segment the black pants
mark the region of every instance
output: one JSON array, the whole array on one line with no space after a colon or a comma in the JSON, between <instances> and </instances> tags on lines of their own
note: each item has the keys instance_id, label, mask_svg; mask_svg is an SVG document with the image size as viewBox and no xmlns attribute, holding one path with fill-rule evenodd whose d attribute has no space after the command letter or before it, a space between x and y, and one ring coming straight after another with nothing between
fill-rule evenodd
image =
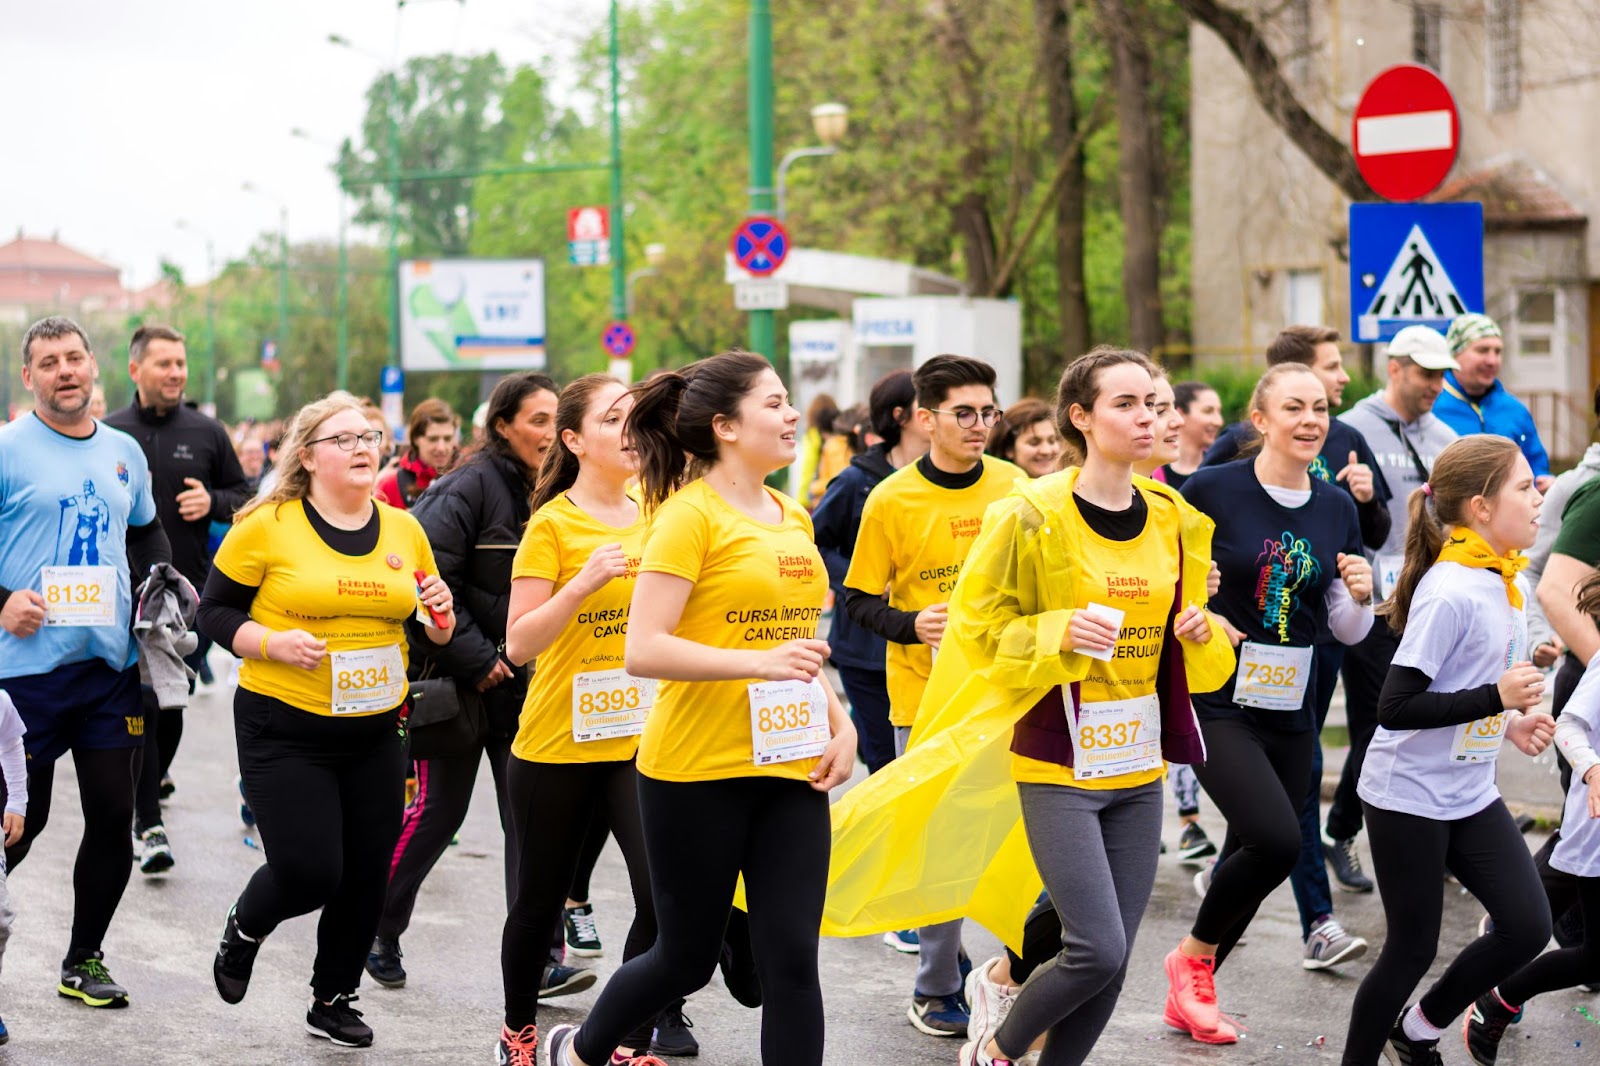
<instances>
[{"instance_id":1,"label":"black pants","mask_svg":"<svg viewBox=\"0 0 1600 1066\"><path fill-rule=\"evenodd\" d=\"M240 688L235 696L235 729L244 793L257 821L267 862L254 873L237 901L236 920L246 936L268 936L282 921L323 908L318 927L318 949L311 982L314 994L323 1001L356 990L379 921L403 804L405 752L394 712L347 718L323 717Z\"/></svg>"},{"instance_id":2,"label":"black pants","mask_svg":"<svg viewBox=\"0 0 1600 1066\"><path fill-rule=\"evenodd\" d=\"M507 775L512 738L489 736L482 747L466 754L416 760L417 792L411 804L403 808L398 839L389 864L388 884L377 934L387 939L398 939L408 927L421 886L465 820L481 763L486 753L496 789L501 825L505 836L504 871L508 907L515 890L517 848L512 844Z\"/></svg>"},{"instance_id":3,"label":"black pants","mask_svg":"<svg viewBox=\"0 0 1600 1066\"><path fill-rule=\"evenodd\" d=\"M76 749L72 752L84 818L84 830L73 872L74 911L71 938L65 962L76 962L101 949L103 940L130 878L133 853L130 830L134 805L134 775L140 749ZM52 800L55 760L28 760L29 803L23 836L16 845L5 850L7 868L14 872L48 823Z\"/></svg>"},{"instance_id":4,"label":"black pants","mask_svg":"<svg viewBox=\"0 0 1600 1066\"><path fill-rule=\"evenodd\" d=\"M1538 994L1600 981L1600 938L1590 937L1588 930L1600 930L1600 878L1572 878L1571 883L1584 917L1584 938L1581 944L1544 953L1509 977L1498 983L1500 994L1508 1004L1520 1005ZM1550 897L1552 914L1561 914L1570 903L1564 892L1561 897Z\"/></svg>"},{"instance_id":5,"label":"black pants","mask_svg":"<svg viewBox=\"0 0 1600 1066\"><path fill-rule=\"evenodd\" d=\"M1436 958L1444 902L1440 887L1446 868L1484 905L1493 920L1494 930L1468 944L1418 1002L1423 1016L1436 1027L1447 1028L1477 997L1490 990L1540 953L1551 935L1550 911L1532 859L1505 804L1500 799L1468 818L1444 821L1367 806L1366 820L1375 876L1386 916L1387 932L1382 951L1355 995L1343 1059L1344 1066L1373 1066L1400 1011Z\"/></svg>"},{"instance_id":6,"label":"black pants","mask_svg":"<svg viewBox=\"0 0 1600 1066\"><path fill-rule=\"evenodd\" d=\"M1364 759L1377 726L1377 710L1380 694L1399 641L1383 617L1376 619L1366 638L1346 650L1342 669L1350 747L1326 822L1327 835L1334 840L1352 839L1360 833L1363 821L1363 806L1356 791Z\"/></svg>"},{"instance_id":7,"label":"black pants","mask_svg":"<svg viewBox=\"0 0 1600 1066\"><path fill-rule=\"evenodd\" d=\"M537 997L548 944L562 922L562 910L593 823L590 815L602 812L615 835L626 862L636 911L624 945L623 961L640 956L656 939L656 921L640 820L637 775L632 761L584 763L538 763L512 757L508 771L511 820L520 857L516 865L520 876L503 931L501 962L506 1005L505 1024L515 1032L537 1022ZM652 1033L648 1019L623 1042L634 1049L647 1049Z\"/></svg>"},{"instance_id":8,"label":"black pants","mask_svg":"<svg viewBox=\"0 0 1600 1066\"><path fill-rule=\"evenodd\" d=\"M894 730L889 718L890 708L885 671L836 665L858 735L858 753L870 773L875 773L896 757Z\"/></svg>"},{"instance_id":9,"label":"black pants","mask_svg":"<svg viewBox=\"0 0 1600 1066\"><path fill-rule=\"evenodd\" d=\"M698 782L669 782L638 777L640 809L658 925L657 941L646 953L624 964L606 985L575 1038L574 1051L585 1063L607 1063L617 1044L668 1004L705 986L717 966L738 875L743 872L748 899L750 934L763 996L761 1059L764 1066L821 1066L824 1040L824 1015L818 972L818 945L829 858L830 832L827 795L800 781L758 776Z\"/></svg>"},{"instance_id":10,"label":"black pants","mask_svg":"<svg viewBox=\"0 0 1600 1066\"><path fill-rule=\"evenodd\" d=\"M160 806L160 782L168 774L183 734L183 708L160 709L152 689L145 687L140 689L145 718L144 744L137 774L134 830L139 833L163 822ZM191 669L198 670L213 643L202 635L194 653L184 657L184 661ZM194 694L197 679L191 678L189 684L190 696Z\"/></svg>"},{"instance_id":11,"label":"black pants","mask_svg":"<svg viewBox=\"0 0 1600 1066\"><path fill-rule=\"evenodd\" d=\"M1301 850L1300 813L1309 782L1317 736L1311 731L1288 733L1265 728L1246 718L1204 720L1201 725L1207 751L1206 763L1194 767L1197 777L1228 825L1222 853L1191 931L1196 940L1217 945L1216 957L1219 967L1250 923L1262 901L1292 873Z\"/></svg>"},{"instance_id":12,"label":"black pants","mask_svg":"<svg viewBox=\"0 0 1600 1066\"><path fill-rule=\"evenodd\" d=\"M595 867L611 832L605 807L592 809L588 830L584 839L567 898L579 903L588 902L590 897L590 884Z\"/></svg>"}]
</instances>

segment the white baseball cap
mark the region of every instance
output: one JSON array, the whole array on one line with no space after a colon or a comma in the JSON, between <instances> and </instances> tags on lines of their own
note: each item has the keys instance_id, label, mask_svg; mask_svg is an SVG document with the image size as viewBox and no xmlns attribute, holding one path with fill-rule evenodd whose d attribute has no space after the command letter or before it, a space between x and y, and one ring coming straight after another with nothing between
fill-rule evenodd
<instances>
[{"instance_id":1,"label":"white baseball cap","mask_svg":"<svg viewBox=\"0 0 1600 1066\"><path fill-rule=\"evenodd\" d=\"M1405 357L1426 370L1450 370L1459 369L1459 365L1451 354L1445 337L1435 329L1422 325L1413 325L1402 328L1388 344L1387 355L1391 357Z\"/></svg>"}]
</instances>

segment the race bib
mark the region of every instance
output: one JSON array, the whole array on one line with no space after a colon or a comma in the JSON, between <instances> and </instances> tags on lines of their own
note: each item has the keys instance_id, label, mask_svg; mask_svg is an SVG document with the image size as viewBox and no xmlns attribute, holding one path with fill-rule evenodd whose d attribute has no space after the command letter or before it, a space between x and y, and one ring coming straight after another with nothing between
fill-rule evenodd
<instances>
[{"instance_id":1,"label":"race bib","mask_svg":"<svg viewBox=\"0 0 1600 1066\"><path fill-rule=\"evenodd\" d=\"M1269 710L1288 711L1298 710L1303 706L1310 675L1313 652L1311 647L1268 645L1246 641L1239 646L1238 669L1233 701L1240 706Z\"/></svg>"},{"instance_id":2,"label":"race bib","mask_svg":"<svg viewBox=\"0 0 1600 1066\"><path fill-rule=\"evenodd\" d=\"M1106 777L1155 769L1162 764L1160 745L1160 712L1158 696L1153 694L1124 700L1084 703L1078 709L1076 723L1069 722L1074 757L1073 776L1078 779ZM1070 692L1062 690L1065 706L1071 708Z\"/></svg>"},{"instance_id":3,"label":"race bib","mask_svg":"<svg viewBox=\"0 0 1600 1066\"><path fill-rule=\"evenodd\" d=\"M820 756L831 738L826 692L819 680L807 681L756 682L748 685L754 764L759 766Z\"/></svg>"},{"instance_id":4,"label":"race bib","mask_svg":"<svg viewBox=\"0 0 1600 1066\"><path fill-rule=\"evenodd\" d=\"M1378 553L1373 564L1374 592L1374 602L1380 602L1392 594L1398 582L1400 572L1404 563L1404 552L1392 552L1390 553Z\"/></svg>"},{"instance_id":5,"label":"race bib","mask_svg":"<svg viewBox=\"0 0 1600 1066\"><path fill-rule=\"evenodd\" d=\"M1471 763L1492 762L1496 760L1504 738L1509 719L1509 712L1503 712L1456 727L1451 753L1451 761Z\"/></svg>"},{"instance_id":6,"label":"race bib","mask_svg":"<svg viewBox=\"0 0 1600 1066\"><path fill-rule=\"evenodd\" d=\"M364 714L387 710L398 705L406 695L408 685L399 645L389 645L384 647L354 651L332 652L329 656L332 676L331 711L333 715Z\"/></svg>"},{"instance_id":7,"label":"race bib","mask_svg":"<svg viewBox=\"0 0 1600 1066\"><path fill-rule=\"evenodd\" d=\"M98 566L46 566L41 571L41 592L46 604L45 626L114 626L116 622L115 598L117 589L116 567Z\"/></svg>"},{"instance_id":8,"label":"race bib","mask_svg":"<svg viewBox=\"0 0 1600 1066\"><path fill-rule=\"evenodd\" d=\"M574 741L580 743L638 735L643 732L646 718L655 701L657 680L637 678L619 669L581 673L574 676L572 687L572 731Z\"/></svg>"}]
</instances>

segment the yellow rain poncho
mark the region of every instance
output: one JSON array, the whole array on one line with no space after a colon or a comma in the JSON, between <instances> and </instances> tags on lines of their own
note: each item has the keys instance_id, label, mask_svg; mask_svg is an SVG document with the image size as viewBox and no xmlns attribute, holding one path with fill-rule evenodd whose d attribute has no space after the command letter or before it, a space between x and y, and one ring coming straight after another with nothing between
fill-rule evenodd
<instances>
[{"instance_id":1,"label":"yellow rain poncho","mask_svg":"<svg viewBox=\"0 0 1600 1066\"><path fill-rule=\"evenodd\" d=\"M833 838L829 888L822 928L824 936L855 936L971 917L1019 950L1024 919L1042 887L1026 840L1009 757L1013 726L1052 687L1084 679L1092 659L1060 650L1074 604L1064 599L1076 587L1077 541L1084 531L1067 507L1079 471L1075 468L1018 484L1011 495L991 505L953 593L945 633L906 754L846 794L832 809ZM1149 530L1181 538L1184 603L1204 603L1214 524L1165 485L1135 477L1149 507ZM1221 626L1213 620L1208 644L1180 642L1189 691L1215 691L1231 676L1236 659Z\"/></svg>"}]
</instances>

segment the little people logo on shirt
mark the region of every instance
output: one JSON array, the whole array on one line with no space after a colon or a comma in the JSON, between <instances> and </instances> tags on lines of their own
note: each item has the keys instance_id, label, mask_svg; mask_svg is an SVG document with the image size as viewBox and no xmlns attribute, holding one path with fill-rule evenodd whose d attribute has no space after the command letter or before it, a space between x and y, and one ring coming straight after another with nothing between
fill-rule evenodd
<instances>
[{"instance_id":1,"label":"little people logo on shirt","mask_svg":"<svg viewBox=\"0 0 1600 1066\"><path fill-rule=\"evenodd\" d=\"M116 477L120 484L127 488L130 482L130 475L126 463L122 461L117 461L115 469Z\"/></svg>"},{"instance_id":2,"label":"little people logo on shirt","mask_svg":"<svg viewBox=\"0 0 1600 1066\"><path fill-rule=\"evenodd\" d=\"M950 527L951 535L954 539L975 538L981 530L982 517L950 518Z\"/></svg>"},{"instance_id":3,"label":"little people logo on shirt","mask_svg":"<svg viewBox=\"0 0 1600 1066\"><path fill-rule=\"evenodd\" d=\"M1146 578L1134 576L1107 576L1107 596L1113 599L1119 598L1133 600L1147 598L1149 594L1149 582Z\"/></svg>"},{"instance_id":4,"label":"little people logo on shirt","mask_svg":"<svg viewBox=\"0 0 1600 1066\"><path fill-rule=\"evenodd\" d=\"M1281 641L1287 641L1289 621L1299 606L1299 597L1302 590L1316 583L1320 576L1320 565L1312 553L1310 543L1286 531L1276 540L1267 540L1257 562L1261 566L1256 593L1256 603L1262 614L1262 624L1267 630L1276 632Z\"/></svg>"},{"instance_id":5,"label":"little people logo on shirt","mask_svg":"<svg viewBox=\"0 0 1600 1066\"><path fill-rule=\"evenodd\" d=\"M781 578L800 579L808 579L815 576L814 560L810 555L796 554L790 554L779 552L777 556L778 573Z\"/></svg>"},{"instance_id":6,"label":"little people logo on shirt","mask_svg":"<svg viewBox=\"0 0 1600 1066\"><path fill-rule=\"evenodd\" d=\"M367 599L386 599L388 595L388 587L382 582L378 581L344 578L338 578L337 583L337 595L342 596L349 596Z\"/></svg>"},{"instance_id":7,"label":"little people logo on shirt","mask_svg":"<svg viewBox=\"0 0 1600 1066\"><path fill-rule=\"evenodd\" d=\"M625 579L633 579L637 577L642 559L642 556L634 555L636 556L625 556L625 567L623 577Z\"/></svg>"}]
</instances>

